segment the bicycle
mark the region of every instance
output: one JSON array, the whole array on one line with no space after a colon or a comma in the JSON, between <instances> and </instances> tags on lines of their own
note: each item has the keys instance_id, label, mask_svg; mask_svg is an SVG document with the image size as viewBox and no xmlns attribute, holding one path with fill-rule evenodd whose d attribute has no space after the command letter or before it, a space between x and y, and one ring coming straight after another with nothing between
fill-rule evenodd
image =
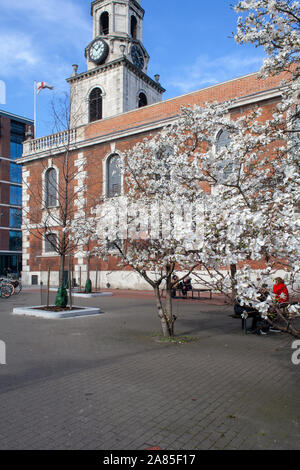
<instances>
[{"instance_id":1,"label":"bicycle","mask_svg":"<svg viewBox=\"0 0 300 470\"><path fill-rule=\"evenodd\" d=\"M14 294L16 295L20 294L20 293L22 289L22 285L21 281L17 280L12 280L8 283L11 284L14 288Z\"/></svg>"},{"instance_id":2,"label":"bicycle","mask_svg":"<svg viewBox=\"0 0 300 470\"><path fill-rule=\"evenodd\" d=\"M22 288L22 284L20 280L19 279L17 274L7 274L7 282L13 285L14 289L15 289L14 294L18 295L21 292Z\"/></svg>"}]
</instances>

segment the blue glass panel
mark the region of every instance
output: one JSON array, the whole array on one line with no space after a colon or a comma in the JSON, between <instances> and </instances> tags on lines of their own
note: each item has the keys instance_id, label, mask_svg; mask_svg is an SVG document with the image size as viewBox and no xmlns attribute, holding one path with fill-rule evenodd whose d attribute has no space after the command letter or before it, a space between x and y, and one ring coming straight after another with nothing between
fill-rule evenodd
<instances>
[{"instance_id":1,"label":"blue glass panel","mask_svg":"<svg viewBox=\"0 0 300 470\"><path fill-rule=\"evenodd\" d=\"M22 157L23 147L22 143L10 142L10 156L12 160Z\"/></svg>"},{"instance_id":2,"label":"blue glass panel","mask_svg":"<svg viewBox=\"0 0 300 470\"><path fill-rule=\"evenodd\" d=\"M10 181L13 182L22 184L22 167L19 165L14 163L10 163Z\"/></svg>"},{"instance_id":3,"label":"blue glass panel","mask_svg":"<svg viewBox=\"0 0 300 470\"><path fill-rule=\"evenodd\" d=\"M10 214L9 220L10 228L21 228L22 222L22 213L21 209L11 208L10 209L9 216Z\"/></svg>"},{"instance_id":4,"label":"blue glass panel","mask_svg":"<svg viewBox=\"0 0 300 470\"><path fill-rule=\"evenodd\" d=\"M10 204L13 205L22 205L22 187L15 186L11 185L10 188Z\"/></svg>"},{"instance_id":5,"label":"blue glass panel","mask_svg":"<svg viewBox=\"0 0 300 470\"><path fill-rule=\"evenodd\" d=\"M10 231L9 234L9 250L12 251L21 251L22 247L22 232L12 231Z\"/></svg>"}]
</instances>

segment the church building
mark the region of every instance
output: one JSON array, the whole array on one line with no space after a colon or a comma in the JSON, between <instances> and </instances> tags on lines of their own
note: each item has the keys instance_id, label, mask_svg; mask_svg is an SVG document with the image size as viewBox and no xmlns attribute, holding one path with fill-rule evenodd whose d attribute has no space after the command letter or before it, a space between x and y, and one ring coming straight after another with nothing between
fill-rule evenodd
<instances>
[{"instance_id":1,"label":"church building","mask_svg":"<svg viewBox=\"0 0 300 470\"><path fill-rule=\"evenodd\" d=\"M73 75L67 79L70 86L70 129L59 133L36 139L24 141L22 158L18 161L23 165L23 263L22 279L25 285L30 285L34 282L46 282L48 269L51 268L51 283L58 285L59 255L53 247L60 244L63 234L61 216L63 179L66 174L66 157L73 187L72 200L69 218L79 211L83 213L101 199L124 194L124 187L117 163L124 151L130 149L138 142L158 132L166 125L177 119L182 106L202 105L210 101L222 102L235 99L231 113L241 113L258 104L263 110L263 118L268 119L274 106L281 98L280 77L273 77L263 80L255 73L212 86L182 96L162 101L165 90L160 83L160 76L148 77L147 71L150 58L143 43L143 30L144 12L140 0L96 0L91 3L91 12L93 19L93 41L85 47L86 71L79 74L77 65L73 66ZM90 266L90 276L93 284L97 275L101 289L109 283L112 288L126 288L145 289L150 288L134 272L118 270L116 259L103 260L92 258ZM76 281L85 284L86 276L86 256L76 249L72 254L72 264ZM216 139L225 140L226 136L221 132Z\"/></svg>"}]
</instances>

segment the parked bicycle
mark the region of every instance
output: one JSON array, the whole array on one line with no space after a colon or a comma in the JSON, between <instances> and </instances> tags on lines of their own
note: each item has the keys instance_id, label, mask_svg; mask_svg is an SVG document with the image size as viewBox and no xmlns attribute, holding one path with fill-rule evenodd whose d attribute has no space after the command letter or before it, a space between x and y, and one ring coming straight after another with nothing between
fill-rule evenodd
<instances>
[{"instance_id":1,"label":"parked bicycle","mask_svg":"<svg viewBox=\"0 0 300 470\"><path fill-rule=\"evenodd\" d=\"M7 277L8 282L13 285L14 289L14 294L16 294L16 295L20 293L22 289L22 285L21 281L17 278L17 275L13 274L8 274Z\"/></svg>"}]
</instances>

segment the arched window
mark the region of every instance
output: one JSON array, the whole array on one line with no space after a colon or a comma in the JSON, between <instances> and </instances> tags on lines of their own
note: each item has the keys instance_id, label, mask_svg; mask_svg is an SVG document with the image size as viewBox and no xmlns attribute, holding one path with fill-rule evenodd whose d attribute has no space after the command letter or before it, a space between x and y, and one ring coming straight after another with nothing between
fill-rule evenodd
<instances>
[{"instance_id":1,"label":"arched window","mask_svg":"<svg viewBox=\"0 0 300 470\"><path fill-rule=\"evenodd\" d=\"M148 103L147 98L145 94L146 93L141 92L139 95L138 106L140 108L146 106L147 106Z\"/></svg>"},{"instance_id":2,"label":"arched window","mask_svg":"<svg viewBox=\"0 0 300 470\"><path fill-rule=\"evenodd\" d=\"M300 148L300 106L298 106L292 111L291 123L290 128L291 126L291 145L292 149L295 154L299 154Z\"/></svg>"},{"instance_id":3,"label":"arched window","mask_svg":"<svg viewBox=\"0 0 300 470\"><path fill-rule=\"evenodd\" d=\"M58 246L58 242L57 233L46 233L44 237L44 252L47 253L51 253L56 252Z\"/></svg>"},{"instance_id":4,"label":"arched window","mask_svg":"<svg viewBox=\"0 0 300 470\"><path fill-rule=\"evenodd\" d=\"M218 133L216 148L218 152L219 150L220 152L221 148L228 146L230 143L230 136L229 132L225 130L221 130L219 134Z\"/></svg>"},{"instance_id":5,"label":"arched window","mask_svg":"<svg viewBox=\"0 0 300 470\"><path fill-rule=\"evenodd\" d=\"M222 148L227 147L229 146L231 142L231 138L230 133L226 130L221 130L217 137L216 147L216 151L219 152ZM227 181L233 171L233 164L232 162L228 162L223 157L223 160L220 160L218 164L218 168L222 171L224 180Z\"/></svg>"},{"instance_id":6,"label":"arched window","mask_svg":"<svg viewBox=\"0 0 300 470\"><path fill-rule=\"evenodd\" d=\"M103 12L100 17L100 35L108 35L109 33L109 16L108 12Z\"/></svg>"},{"instance_id":7,"label":"arched window","mask_svg":"<svg viewBox=\"0 0 300 470\"><path fill-rule=\"evenodd\" d=\"M133 39L137 39L137 21L136 17L132 15L131 18L131 36Z\"/></svg>"},{"instance_id":8,"label":"arched window","mask_svg":"<svg viewBox=\"0 0 300 470\"><path fill-rule=\"evenodd\" d=\"M91 92L89 98L89 122L93 122L102 119L102 92L100 88L94 88Z\"/></svg>"},{"instance_id":9,"label":"arched window","mask_svg":"<svg viewBox=\"0 0 300 470\"><path fill-rule=\"evenodd\" d=\"M120 162L120 158L118 154L113 154L108 158L107 163L106 173L107 177L106 179L107 185L107 189L106 193L107 197L113 197L121 195L121 177Z\"/></svg>"},{"instance_id":10,"label":"arched window","mask_svg":"<svg viewBox=\"0 0 300 470\"><path fill-rule=\"evenodd\" d=\"M57 195L58 191L57 184L57 173L55 169L54 168L50 168L46 171L45 178L45 204L47 208L51 207L55 207L57 204Z\"/></svg>"}]
</instances>

